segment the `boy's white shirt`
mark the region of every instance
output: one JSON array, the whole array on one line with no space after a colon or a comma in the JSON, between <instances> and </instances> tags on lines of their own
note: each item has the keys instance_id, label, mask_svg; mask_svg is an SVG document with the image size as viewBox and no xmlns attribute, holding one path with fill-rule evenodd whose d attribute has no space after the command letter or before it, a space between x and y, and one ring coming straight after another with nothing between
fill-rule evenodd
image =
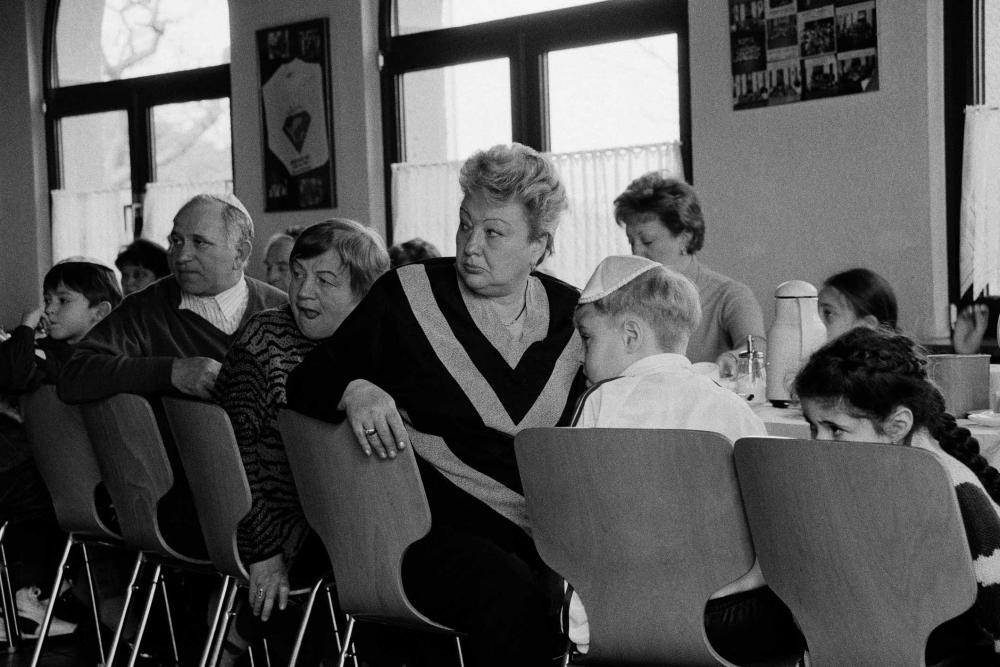
<instances>
[{"instance_id":1,"label":"boy's white shirt","mask_svg":"<svg viewBox=\"0 0 1000 667\"><path fill-rule=\"evenodd\" d=\"M714 383L711 379L694 371L691 363L683 354L661 353L640 359L626 368L620 377L602 384L586 397L576 427L628 428L663 428L701 430L719 433L733 442L743 437L767 436L766 426L744 399ZM589 649L589 627L583 603L574 591L569 606L567 634L582 654ZM765 584L757 562L749 572L710 597L717 598L760 587Z\"/></svg>"}]
</instances>

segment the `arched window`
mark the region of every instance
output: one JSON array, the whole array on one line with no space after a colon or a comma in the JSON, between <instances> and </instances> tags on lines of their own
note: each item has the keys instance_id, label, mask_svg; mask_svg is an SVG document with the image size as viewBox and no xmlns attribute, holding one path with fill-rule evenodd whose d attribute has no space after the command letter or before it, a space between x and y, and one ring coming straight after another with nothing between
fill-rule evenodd
<instances>
[{"instance_id":1,"label":"arched window","mask_svg":"<svg viewBox=\"0 0 1000 667\"><path fill-rule=\"evenodd\" d=\"M604 255L629 252L623 233L614 226L611 201L633 178L656 168L690 178L690 94L687 35L688 0L508 0L382 0L381 22L383 129L390 191L392 240L400 242L417 235L452 253L458 204L457 173L459 164L475 150L514 140L553 155L571 199L567 233L556 236L556 255L542 268L580 286Z\"/></svg>"},{"instance_id":2,"label":"arched window","mask_svg":"<svg viewBox=\"0 0 1000 667\"><path fill-rule=\"evenodd\" d=\"M232 167L229 64L230 54L228 0L49 0L45 92L49 172L52 195L53 260L81 254L112 262L121 246L139 235L163 243L177 206L196 192L232 190Z\"/></svg>"}]
</instances>

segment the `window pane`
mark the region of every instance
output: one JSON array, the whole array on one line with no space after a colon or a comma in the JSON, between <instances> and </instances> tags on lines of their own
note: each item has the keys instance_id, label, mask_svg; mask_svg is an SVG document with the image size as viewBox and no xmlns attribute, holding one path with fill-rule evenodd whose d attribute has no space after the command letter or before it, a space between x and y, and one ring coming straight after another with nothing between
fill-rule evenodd
<instances>
[{"instance_id":1,"label":"window pane","mask_svg":"<svg viewBox=\"0 0 1000 667\"><path fill-rule=\"evenodd\" d=\"M127 114L121 111L62 118L60 122L62 181L63 189L75 191L92 191L114 189L131 189Z\"/></svg>"},{"instance_id":2,"label":"window pane","mask_svg":"<svg viewBox=\"0 0 1000 667\"><path fill-rule=\"evenodd\" d=\"M677 50L676 34L550 52L548 58L550 150L560 152L627 146L678 140L680 135Z\"/></svg>"},{"instance_id":3,"label":"window pane","mask_svg":"<svg viewBox=\"0 0 1000 667\"><path fill-rule=\"evenodd\" d=\"M395 7L393 34L400 35L436 29L461 26L547 11L594 3L594 0L505 0L501 2L494 0L396 0Z\"/></svg>"},{"instance_id":4,"label":"window pane","mask_svg":"<svg viewBox=\"0 0 1000 667\"><path fill-rule=\"evenodd\" d=\"M56 35L57 85L62 86L135 77L203 67L228 63L230 59L229 17L227 0L146 0L142 2L131 0L61 0Z\"/></svg>"},{"instance_id":5,"label":"window pane","mask_svg":"<svg viewBox=\"0 0 1000 667\"><path fill-rule=\"evenodd\" d=\"M158 182L178 183L232 180L232 165L230 111L229 98L221 98L153 107L154 145L156 170L154 179Z\"/></svg>"},{"instance_id":6,"label":"window pane","mask_svg":"<svg viewBox=\"0 0 1000 667\"><path fill-rule=\"evenodd\" d=\"M405 161L410 162L434 162L464 159L476 150L500 143L510 143L512 134L509 71L509 60L505 58L403 74L403 117L405 132Z\"/></svg>"}]
</instances>

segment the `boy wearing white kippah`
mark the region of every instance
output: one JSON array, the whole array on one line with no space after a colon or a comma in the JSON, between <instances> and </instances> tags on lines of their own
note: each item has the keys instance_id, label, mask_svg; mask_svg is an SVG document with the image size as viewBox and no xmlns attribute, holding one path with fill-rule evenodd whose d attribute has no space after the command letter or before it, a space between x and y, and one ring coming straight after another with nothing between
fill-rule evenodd
<instances>
[{"instance_id":1,"label":"boy wearing white kippah","mask_svg":"<svg viewBox=\"0 0 1000 667\"><path fill-rule=\"evenodd\" d=\"M685 276L639 256L613 256L601 261L581 295L574 319L585 345L585 374L593 385L580 400L573 424L578 427L655 428L700 430L720 433L733 442L742 437L767 436L763 422L742 398L694 371L685 353L689 339L702 316L697 288ZM757 564L749 573L713 595L706 608L706 634L717 653L734 663L756 662L787 653L804 645L789 611L765 585ZM581 652L586 652L590 634L581 600L574 594L569 605L569 636Z\"/></svg>"}]
</instances>

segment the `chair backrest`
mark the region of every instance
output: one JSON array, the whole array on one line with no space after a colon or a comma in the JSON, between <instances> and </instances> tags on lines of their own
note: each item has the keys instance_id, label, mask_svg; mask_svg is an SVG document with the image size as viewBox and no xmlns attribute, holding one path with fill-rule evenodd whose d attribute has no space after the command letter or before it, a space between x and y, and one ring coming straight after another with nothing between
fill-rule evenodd
<instances>
[{"instance_id":1,"label":"chair backrest","mask_svg":"<svg viewBox=\"0 0 1000 667\"><path fill-rule=\"evenodd\" d=\"M120 536L103 522L98 513L95 501L95 491L102 480L100 468L88 434L79 407L65 404L57 396L53 385L43 385L34 392L21 398L24 414L24 423L31 445L34 461L49 491L60 527L67 532L110 540L119 540Z\"/></svg>"},{"instance_id":2,"label":"chair backrest","mask_svg":"<svg viewBox=\"0 0 1000 667\"><path fill-rule=\"evenodd\" d=\"M544 561L572 585L586 609L591 634L587 663L717 665L720 661L709 648L704 629L704 610L710 595L750 571L754 557L734 471L731 442L716 433L677 430L536 428L519 432L514 442L534 540Z\"/></svg>"},{"instance_id":3,"label":"chair backrest","mask_svg":"<svg viewBox=\"0 0 1000 667\"><path fill-rule=\"evenodd\" d=\"M923 665L927 637L936 626L968 609L977 597L969 548L955 494L947 472L932 453L917 448L849 442L747 438L735 443L735 460L748 518L765 580L794 613L808 644L811 665Z\"/></svg>"},{"instance_id":4,"label":"chair backrest","mask_svg":"<svg viewBox=\"0 0 1000 667\"><path fill-rule=\"evenodd\" d=\"M173 485L174 477L152 407L144 397L131 394L118 394L109 398L81 406L84 420L96 453L103 480L114 505L125 541L133 547L188 562L193 560L170 548L160 532L157 511L158 503Z\"/></svg>"},{"instance_id":5,"label":"chair backrest","mask_svg":"<svg viewBox=\"0 0 1000 667\"><path fill-rule=\"evenodd\" d=\"M236 532L240 522L251 509L251 493L239 449L228 414L221 406L188 399L165 397L162 400L168 422L191 490L206 546L213 564L223 574L244 579L249 578L238 554Z\"/></svg>"},{"instance_id":6,"label":"chair backrest","mask_svg":"<svg viewBox=\"0 0 1000 667\"><path fill-rule=\"evenodd\" d=\"M364 455L347 423L334 425L285 409L279 415L279 426L307 520L323 541L332 564L341 606L345 613L362 618L443 631L447 629L422 615L410 604L403 589L401 573L402 559L406 549L429 532L431 524L430 511L412 448L401 450L394 459L385 461Z\"/></svg>"}]
</instances>

